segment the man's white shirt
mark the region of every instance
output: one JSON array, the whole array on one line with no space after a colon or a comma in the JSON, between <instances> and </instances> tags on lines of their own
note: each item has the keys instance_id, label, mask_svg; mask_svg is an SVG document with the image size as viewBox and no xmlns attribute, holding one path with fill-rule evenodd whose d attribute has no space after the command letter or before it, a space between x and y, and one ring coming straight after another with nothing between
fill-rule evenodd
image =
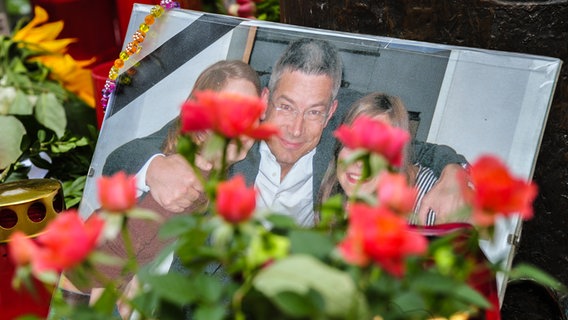
<instances>
[{"instance_id":1,"label":"man's white shirt","mask_svg":"<svg viewBox=\"0 0 568 320\"><path fill-rule=\"evenodd\" d=\"M281 168L279 164L266 143L263 140L260 144L260 149L261 159L258 173L255 180L255 186L257 190L257 210L269 210L274 213L279 213L288 215L294 218L297 223L301 226L309 227L314 225L313 194L313 167L312 160L315 153L315 148L296 162L285 178L281 182Z\"/></svg>"}]
</instances>

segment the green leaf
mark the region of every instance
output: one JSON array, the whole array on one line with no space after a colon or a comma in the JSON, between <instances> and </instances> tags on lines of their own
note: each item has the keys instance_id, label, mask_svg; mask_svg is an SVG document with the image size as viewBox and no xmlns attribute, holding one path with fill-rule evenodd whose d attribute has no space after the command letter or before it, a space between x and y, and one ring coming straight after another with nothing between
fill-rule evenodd
<instances>
[{"instance_id":1,"label":"green leaf","mask_svg":"<svg viewBox=\"0 0 568 320\"><path fill-rule=\"evenodd\" d=\"M165 221L165 222L160 228L159 233L160 237L167 238L177 237L190 230L197 226L196 218L192 215L177 215ZM145 196L150 196L149 194Z\"/></svg>"},{"instance_id":2,"label":"green leaf","mask_svg":"<svg viewBox=\"0 0 568 320\"><path fill-rule=\"evenodd\" d=\"M412 286L418 290L423 291L441 293L449 293L453 291L455 285L455 281L448 277L443 276L439 274L433 273L421 273L415 277L412 281Z\"/></svg>"},{"instance_id":3,"label":"green leaf","mask_svg":"<svg viewBox=\"0 0 568 320\"><path fill-rule=\"evenodd\" d=\"M80 136L93 137L97 137L91 134L89 127L92 127L96 129L97 123L96 112L95 108L90 107L77 97L71 94L70 94L68 99L65 100L64 106L67 119L67 129L73 136L82 137ZM55 95L59 97L58 93L54 92ZM78 142L77 146L81 146Z\"/></svg>"},{"instance_id":4,"label":"green leaf","mask_svg":"<svg viewBox=\"0 0 568 320\"><path fill-rule=\"evenodd\" d=\"M45 142L47 138L47 132L46 134L45 130L39 130L37 131L37 135L39 143L40 142Z\"/></svg>"},{"instance_id":5,"label":"green leaf","mask_svg":"<svg viewBox=\"0 0 568 320\"><path fill-rule=\"evenodd\" d=\"M164 299L180 306L193 302L204 288L196 287L193 284L187 276L177 273L170 272L170 273L161 275L139 274L141 281L148 284L152 288L148 288Z\"/></svg>"},{"instance_id":6,"label":"green leaf","mask_svg":"<svg viewBox=\"0 0 568 320\"><path fill-rule=\"evenodd\" d=\"M33 105L32 103L26 94L24 94L21 90L17 90L15 98L11 106L10 107L9 112L10 114L19 115L32 115L33 113Z\"/></svg>"},{"instance_id":7,"label":"green leaf","mask_svg":"<svg viewBox=\"0 0 568 320\"><path fill-rule=\"evenodd\" d=\"M22 152L20 149L21 142L26 130L22 123L16 118L12 116L0 116L0 170L4 169L16 161L21 156Z\"/></svg>"},{"instance_id":8,"label":"green leaf","mask_svg":"<svg viewBox=\"0 0 568 320\"><path fill-rule=\"evenodd\" d=\"M58 142L58 143L51 145L51 151L54 153L65 153L75 148L75 144L74 143L62 142Z\"/></svg>"},{"instance_id":9,"label":"green leaf","mask_svg":"<svg viewBox=\"0 0 568 320\"><path fill-rule=\"evenodd\" d=\"M487 308L491 306L489 302L477 291L462 282L459 282L439 274L431 273L422 273L412 280L412 287L422 292L439 294L472 304L485 308Z\"/></svg>"},{"instance_id":10,"label":"green leaf","mask_svg":"<svg viewBox=\"0 0 568 320\"><path fill-rule=\"evenodd\" d=\"M454 289L454 295L462 299L462 301L478 306L485 309L489 308L493 305L482 295L477 291L472 288L468 285L464 283L459 283Z\"/></svg>"},{"instance_id":11,"label":"green leaf","mask_svg":"<svg viewBox=\"0 0 568 320\"><path fill-rule=\"evenodd\" d=\"M77 192L81 192L81 194L83 190L86 182L86 176L80 176L73 180L69 186L68 190L70 193Z\"/></svg>"},{"instance_id":12,"label":"green leaf","mask_svg":"<svg viewBox=\"0 0 568 320\"><path fill-rule=\"evenodd\" d=\"M79 204L82 199L82 196L67 196L66 194L65 199L65 204L66 208L73 208L77 205Z\"/></svg>"},{"instance_id":13,"label":"green leaf","mask_svg":"<svg viewBox=\"0 0 568 320\"><path fill-rule=\"evenodd\" d=\"M274 301L277 306L287 314L297 318L310 316L312 314L317 313L318 309L323 306L317 304L318 298L319 296L319 302L323 304L322 298L315 291L311 290L307 296L298 294L294 292L280 292L274 297ZM312 296L317 296L315 298Z\"/></svg>"},{"instance_id":14,"label":"green leaf","mask_svg":"<svg viewBox=\"0 0 568 320\"><path fill-rule=\"evenodd\" d=\"M89 139L85 137L81 137L80 139L76 140L75 144L79 147L88 145L90 142L90 140Z\"/></svg>"},{"instance_id":15,"label":"green leaf","mask_svg":"<svg viewBox=\"0 0 568 320\"><path fill-rule=\"evenodd\" d=\"M284 230L296 228L297 227L297 223L293 220L293 218L287 215L279 214L271 214L266 216L266 220L270 223L273 229L284 229Z\"/></svg>"},{"instance_id":16,"label":"green leaf","mask_svg":"<svg viewBox=\"0 0 568 320\"><path fill-rule=\"evenodd\" d=\"M17 87L24 88L28 88L32 87L32 82L29 76L25 74L12 73L10 78L8 78L8 82L12 84Z\"/></svg>"},{"instance_id":17,"label":"green leaf","mask_svg":"<svg viewBox=\"0 0 568 320\"><path fill-rule=\"evenodd\" d=\"M157 213L151 210L142 208L134 208L130 210L129 210L127 214L128 218L141 219L154 221L159 222L161 222L164 218Z\"/></svg>"},{"instance_id":18,"label":"green leaf","mask_svg":"<svg viewBox=\"0 0 568 320\"><path fill-rule=\"evenodd\" d=\"M294 293L300 295L306 295L311 289L317 292L324 298L324 311L330 317L344 318L348 316L355 318L366 318L367 307L350 276L346 273L333 268L308 255L294 255L277 261L268 267L260 271L253 281L253 286L260 292L276 304L276 300L279 294L286 292Z\"/></svg>"},{"instance_id":19,"label":"green leaf","mask_svg":"<svg viewBox=\"0 0 568 320\"><path fill-rule=\"evenodd\" d=\"M138 317L132 317L130 318L143 319L151 319L153 314L155 317L155 313L159 305L159 301L156 297L152 292L142 292L138 291L132 300L131 298L131 306L141 315Z\"/></svg>"},{"instance_id":20,"label":"green leaf","mask_svg":"<svg viewBox=\"0 0 568 320\"><path fill-rule=\"evenodd\" d=\"M66 102L66 104L69 103L69 92L57 81L47 81L43 82L43 81L49 74L50 72L48 68L42 69L38 71L38 80L42 81L43 86L42 92L48 92L52 93L57 97L61 97L61 100ZM70 95L73 96L73 94Z\"/></svg>"},{"instance_id":21,"label":"green leaf","mask_svg":"<svg viewBox=\"0 0 568 320\"><path fill-rule=\"evenodd\" d=\"M116 303L118 299L118 293L110 287L106 287L101 296L98 298L93 307L94 309L109 315L114 311Z\"/></svg>"},{"instance_id":22,"label":"green leaf","mask_svg":"<svg viewBox=\"0 0 568 320\"><path fill-rule=\"evenodd\" d=\"M509 276L511 281L513 280L529 278L533 280L542 285L547 286L556 290L567 290L562 283L544 271L537 268L531 265L522 263L510 269Z\"/></svg>"},{"instance_id":23,"label":"green leaf","mask_svg":"<svg viewBox=\"0 0 568 320\"><path fill-rule=\"evenodd\" d=\"M456 257L454 251L451 247L446 246L438 248L434 252L434 259L439 270L444 274L451 274L453 268L456 262Z\"/></svg>"},{"instance_id":24,"label":"green leaf","mask_svg":"<svg viewBox=\"0 0 568 320\"><path fill-rule=\"evenodd\" d=\"M196 309L194 317L195 320L221 320L224 318L225 312L225 308L221 305L202 305Z\"/></svg>"},{"instance_id":25,"label":"green leaf","mask_svg":"<svg viewBox=\"0 0 568 320\"><path fill-rule=\"evenodd\" d=\"M424 301L420 295L416 292L408 291L410 292L404 292L401 294L394 297L393 302L402 313L409 312L415 310L424 310L425 306Z\"/></svg>"},{"instance_id":26,"label":"green leaf","mask_svg":"<svg viewBox=\"0 0 568 320\"><path fill-rule=\"evenodd\" d=\"M10 69L15 73L19 73L24 74L28 72L28 70L22 60L18 57L14 57L11 61L10 65Z\"/></svg>"},{"instance_id":27,"label":"green leaf","mask_svg":"<svg viewBox=\"0 0 568 320\"><path fill-rule=\"evenodd\" d=\"M61 138L64 134L67 123L64 109L61 103L57 100L56 96L52 93L44 93L39 96L36 107L35 112L35 117L39 123L50 129L54 131L58 138Z\"/></svg>"},{"instance_id":28,"label":"green leaf","mask_svg":"<svg viewBox=\"0 0 568 320\"><path fill-rule=\"evenodd\" d=\"M288 254L290 247L290 241L287 237L267 232L265 233L258 233L253 236L251 240L247 251L246 258L247 264L253 268L261 265L271 260L283 258Z\"/></svg>"},{"instance_id":29,"label":"green leaf","mask_svg":"<svg viewBox=\"0 0 568 320\"><path fill-rule=\"evenodd\" d=\"M292 252L296 253L312 255L319 258L322 258L326 256L334 249L335 245L331 238L327 235L308 230L293 230L290 234L291 248Z\"/></svg>"},{"instance_id":30,"label":"green leaf","mask_svg":"<svg viewBox=\"0 0 568 320\"><path fill-rule=\"evenodd\" d=\"M29 158L32 163L39 168L48 169L51 167L51 162L47 160L42 158L40 154L31 154Z\"/></svg>"},{"instance_id":31,"label":"green leaf","mask_svg":"<svg viewBox=\"0 0 568 320\"><path fill-rule=\"evenodd\" d=\"M202 288L199 292L199 300L209 303L214 303L220 300L223 290L223 285L220 281L220 278L214 277L205 274L201 274L195 278L194 288Z\"/></svg>"}]
</instances>

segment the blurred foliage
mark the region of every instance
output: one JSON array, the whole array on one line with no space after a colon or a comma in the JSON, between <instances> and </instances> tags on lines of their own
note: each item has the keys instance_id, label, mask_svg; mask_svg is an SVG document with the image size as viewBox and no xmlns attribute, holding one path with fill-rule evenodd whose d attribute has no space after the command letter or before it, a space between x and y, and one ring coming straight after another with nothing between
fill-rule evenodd
<instances>
[{"instance_id":1,"label":"blurred foliage","mask_svg":"<svg viewBox=\"0 0 568 320\"><path fill-rule=\"evenodd\" d=\"M280 4L279 0L263 0L257 4L257 19L262 20L276 22L280 22Z\"/></svg>"},{"instance_id":2,"label":"blurred foliage","mask_svg":"<svg viewBox=\"0 0 568 320\"><path fill-rule=\"evenodd\" d=\"M60 32L59 25L55 23L44 23L47 18L45 12L36 12L36 17L30 23L23 19L19 26L29 25L30 28L16 28L12 36L0 36L0 183L31 178L54 178L63 183L67 209L76 206L80 200L86 176L94 150L98 134L96 127L96 118L95 109L73 92L68 89L61 78L53 76L58 65L66 65L68 70L65 74L72 85L80 84L69 69L71 60L65 53L65 48L55 45L66 39L55 39ZM42 59L47 57L52 64L44 63ZM89 70L81 69L83 73Z\"/></svg>"},{"instance_id":3,"label":"blurred foliage","mask_svg":"<svg viewBox=\"0 0 568 320\"><path fill-rule=\"evenodd\" d=\"M280 22L280 4L279 0L250 0L250 2L254 2L256 9L255 15L256 19L261 20L275 22ZM203 11L208 12L224 14L229 14L228 11L229 6L233 5L238 2L235 0L203 0L202 4L203 8Z\"/></svg>"}]
</instances>

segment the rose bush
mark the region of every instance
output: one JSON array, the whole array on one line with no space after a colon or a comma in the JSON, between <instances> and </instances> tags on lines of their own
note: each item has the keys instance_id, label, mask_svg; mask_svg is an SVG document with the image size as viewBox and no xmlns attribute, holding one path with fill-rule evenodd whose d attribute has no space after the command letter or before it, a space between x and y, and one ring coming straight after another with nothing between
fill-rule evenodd
<instances>
[{"instance_id":1,"label":"rose bush","mask_svg":"<svg viewBox=\"0 0 568 320\"><path fill-rule=\"evenodd\" d=\"M10 246L14 262L24 269L31 267L40 279L55 281L54 277L42 276L62 271L70 275L79 270L82 280L97 279L103 283L104 292L91 307L53 304L55 318L82 319L117 318L115 308L118 304L125 319L135 314L138 319L184 319L190 314L193 319L431 319L458 317L476 319L497 319L499 312L496 302L496 292L487 291L494 279L491 274L500 267L480 258L476 228L453 225L448 233L434 236L425 228L408 226L407 221L416 194L395 171L408 137L406 133L368 120L339 128L337 136L351 148L358 149L358 156L369 168L368 175L380 175L378 193L368 199L330 198L320 209L321 218L313 229L299 228L291 218L277 213L255 210L255 189L246 186L242 176L226 178L228 146L246 136L267 139L278 131L260 124L259 119L265 107L260 100L205 92L183 107L179 151L195 167L195 154L214 147L222 151L221 161L216 163L207 179L202 178L209 203L203 210L176 216L162 223L161 235L175 240L151 265L139 266L129 244L127 221L131 219L159 219L154 215L140 211L134 205L132 178L122 174L101 179L100 190L102 210L93 214L83 225L72 212L59 215L38 239L39 245L33 245L16 233L11 239ZM467 203L465 211L471 213L478 231L488 228L497 215L528 212L537 190L534 184L512 176L495 157L486 156L472 164L470 176L473 186L464 187ZM104 278L93 265L118 262L127 270L136 270L136 285L128 293L117 288L118 279ZM98 253L93 243L116 235L116 230L121 230L129 255L112 259ZM534 268L521 265L509 273L511 277L530 276L557 287L557 282ZM183 269L158 272L154 266L172 252ZM54 257L67 257L45 264L38 252L44 250ZM205 130L209 132L203 142L195 141L191 135ZM102 218L105 222L105 232L100 231ZM219 123L216 117L227 119L228 123Z\"/></svg>"}]
</instances>

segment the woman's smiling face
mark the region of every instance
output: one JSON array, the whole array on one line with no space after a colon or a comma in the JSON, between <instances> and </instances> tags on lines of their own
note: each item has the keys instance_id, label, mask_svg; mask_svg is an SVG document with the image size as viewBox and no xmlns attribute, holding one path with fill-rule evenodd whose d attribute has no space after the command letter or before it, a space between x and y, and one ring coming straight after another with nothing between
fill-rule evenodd
<instances>
[{"instance_id":1,"label":"woman's smiling face","mask_svg":"<svg viewBox=\"0 0 568 320\"><path fill-rule=\"evenodd\" d=\"M337 168L337 178L346 195L348 196L352 196L358 186L357 192L360 194L370 194L375 192L377 184L377 177L363 181L361 181L362 171L362 161L357 161L346 166L344 163L345 159L349 158L353 153L355 151L343 146L338 155ZM391 124L390 117L386 114L380 114L373 117L373 119L378 119L390 124Z\"/></svg>"}]
</instances>

